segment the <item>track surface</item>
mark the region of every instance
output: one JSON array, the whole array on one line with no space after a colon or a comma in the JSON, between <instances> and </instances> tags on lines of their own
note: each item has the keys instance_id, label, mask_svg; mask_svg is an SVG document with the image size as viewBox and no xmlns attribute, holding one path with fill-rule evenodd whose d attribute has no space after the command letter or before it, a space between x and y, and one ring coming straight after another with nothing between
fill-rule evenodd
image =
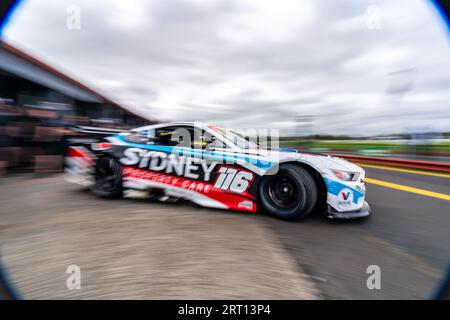
<instances>
[{"instance_id":1,"label":"track surface","mask_svg":"<svg viewBox=\"0 0 450 320\"><path fill-rule=\"evenodd\" d=\"M232 214L226 211L202 210L189 204L173 205L126 199L116 201L100 199L75 185L68 184L59 175L34 179L23 176L0 181L0 250L1 258L14 285L25 299L241 299L245 298L272 299L315 299L319 294L314 283L308 278L274 233L261 219L255 220L256 216ZM71 264L81 267L81 290L70 290L65 286L69 275L65 272Z\"/></svg>"},{"instance_id":2,"label":"track surface","mask_svg":"<svg viewBox=\"0 0 450 320\"><path fill-rule=\"evenodd\" d=\"M12 258L8 261L13 277L25 286L33 287L37 280L51 282L55 275L48 270L38 273L33 265L45 262L48 257L55 266L62 262L54 257L63 253L64 263L70 260L70 252L63 252L61 244L83 257L83 262L101 281L103 264L112 262L111 256L131 254L136 261L114 260L107 288L93 290L78 296L72 296L61 286L56 292L49 284L47 289L29 291L27 297L82 297L130 298L187 297L172 289L181 286L188 297L193 286L198 297L247 297L298 298L309 294L294 293L312 281L319 290L308 288L308 292L323 298L342 299L414 299L429 298L438 285L450 261L450 201L368 183L367 198L374 212L369 219L357 221L331 221L318 216L297 222L285 222L262 215L234 213L219 210L201 209L188 204L164 205L132 200L108 201L95 198L63 183L60 175L48 178L32 180L41 183L27 183L22 179L13 187L3 188L0 200L4 209L9 208L0 225L4 230L0 237L11 245L6 248ZM367 176L373 179L450 195L450 178L366 167ZM366 285L367 275L366 270L370 264L381 267L381 290L369 290ZM156 275L164 276L159 292L148 293L141 283ZM49 249L49 257L33 254L33 242L43 240ZM154 255L150 261L154 266L148 265L142 251L153 250ZM304 272L310 277L303 285L292 281L303 281L297 272ZM227 273L219 277L213 268L223 268ZM236 291L242 281L248 281L245 290ZM207 241L200 251L194 241ZM66 275L62 271L57 281L64 281ZM83 248L74 243L81 237ZM100 251L89 252L91 244ZM115 281L124 281L118 290ZM275 275L267 268L281 272ZM254 270L262 265L262 273ZM208 251L207 260L201 254ZM177 251L180 246L186 246L183 250ZM159 229L162 235L155 236ZM148 250L149 243L155 246ZM102 282L96 281L101 288ZM128 280L131 275L131 287Z\"/></svg>"},{"instance_id":3,"label":"track surface","mask_svg":"<svg viewBox=\"0 0 450 320\"><path fill-rule=\"evenodd\" d=\"M415 299L430 298L450 262L450 201L443 200L367 183L367 200L371 205L373 213L369 219L360 221L330 223L318 218L313 218L296 223L288 223L280 221L268 221L297 260L316 280L325 298L366 299ZM367 177L375 179L442 193L450 194L450 178L393 171L366 167ZM366 286L366 268L370 265L378 265L381 269L381 290L368 290Z\"/></svg>"}]
</instances>

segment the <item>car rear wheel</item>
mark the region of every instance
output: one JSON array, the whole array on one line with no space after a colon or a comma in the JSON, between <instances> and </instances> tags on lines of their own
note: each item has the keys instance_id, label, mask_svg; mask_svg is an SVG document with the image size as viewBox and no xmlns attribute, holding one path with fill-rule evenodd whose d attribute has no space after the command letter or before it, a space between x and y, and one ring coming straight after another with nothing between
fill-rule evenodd
<instances>
[{"instance_id":1,"label":"car rear wheel","mask_svg":"<svg viewBox=\"0 0 450 320\"><path fill-rule=\"evenodd\" d=\"M95 167L95 179L94 184L92 188L93 193L101 197L106 198L114 199L115 198L121 198L123 194L122 191L122 171L119 163L115 159L109 158L101 158L97 160Z\"/></svg>"},{"instance_id":2,"label":"car rear wheel","mask_svg":"<svg viewBox=\"0 0 450 320\"><path fill-rule=\"evenodd\" d=\"M280 166L278 172L274 175L265 176L262 180L259 187L259 192L260 204L265 211L278 218L289 220L297 219L305 217L313 210L318 200L318 188L314 179L308 171L298 165L292 164L285 164Z\"/></svg>"}]
</instances>

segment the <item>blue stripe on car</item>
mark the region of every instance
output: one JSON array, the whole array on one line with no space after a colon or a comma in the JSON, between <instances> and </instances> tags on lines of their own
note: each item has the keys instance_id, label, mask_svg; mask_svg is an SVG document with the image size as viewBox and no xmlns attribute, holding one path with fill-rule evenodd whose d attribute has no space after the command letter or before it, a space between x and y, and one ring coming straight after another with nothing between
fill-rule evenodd
<instances>
[{"instance_id":1,"label":"blue stripe on car","mask_svg":"<svg viewBox=\"0 0 450 320\"><path fill-rule=\"evenodd\" d=\"M117 138L127 144L128 146L133 147L150 150L159 151L170 153L176 153L182 155L186 155L194 157L201 157L213 160L225 161L229 160L233 161L242 160L252 164L262 169L268 169L272 167L273 163L269 161L265 161L258 159L241 156L236 154L232 155L216 151L210 152L202 150L188 149L170 146L148 145L134 143L127 141L123 135L119 134L112 137ZM364 197L363 193L346 185L325 177L323 177L328 191L330 193L337 196L342 189L350 189L353 193L353 202L357 203L359 198Z\"/></svg>"},{"instance_id":2,"label":"blue stripe on car","mask_svg":"<svg viewBox=\"0 0 450 320\"><path fill-rule=\"evenodd\" d=\"M199 157L206 158L212 160L227 161L231 161L235 162L238 160L242 160L246 162L254 165L262 169L267 169L271 168L273 164L271 161L267 161L246 156L242 156L237 154L230 155L215 151L211 152L202 150L188 149L176 147L168 146L140 144L131 142L126 140L124 135L119 134L112 137L119 139L127 144L128 146L133 147L150 150L159 151L170 153L176 153L181 155L185 155L193 157Z\"/></svg>"},{"instance_id":3,"label":"blue stripe on car","mask_svg":"<svg viewBox=\"0 0 450 320\"><path fill-rule=\"evenodd\" d=\"M337 196L341 190L346 189L350 189L353 193L353 201L355 204L357 203L359 198L364 197L363 193L344 184L330 179L325 177L322 179L324 179L328 192L332 194Z\"/></svg>"}]
</instances>

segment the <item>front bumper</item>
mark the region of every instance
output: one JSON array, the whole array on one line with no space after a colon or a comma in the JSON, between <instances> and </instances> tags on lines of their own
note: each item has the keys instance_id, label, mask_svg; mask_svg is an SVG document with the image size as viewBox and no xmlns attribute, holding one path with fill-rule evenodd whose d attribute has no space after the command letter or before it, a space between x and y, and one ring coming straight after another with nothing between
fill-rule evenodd
<instances>
[{"instance_id":1,"label":"front bumper","mask_svg":"<svg viewBox=\"0 0 450 320\"><path fill-rule=\"evenodd\" d=\"M357 210L344 212L340 212L328 205L328 208L326 214L327 218L332 219L353 219L367 217L371 214L371 209L368 203L364 201L364 204L361 209Z\"/></svg>"}]
</instances>

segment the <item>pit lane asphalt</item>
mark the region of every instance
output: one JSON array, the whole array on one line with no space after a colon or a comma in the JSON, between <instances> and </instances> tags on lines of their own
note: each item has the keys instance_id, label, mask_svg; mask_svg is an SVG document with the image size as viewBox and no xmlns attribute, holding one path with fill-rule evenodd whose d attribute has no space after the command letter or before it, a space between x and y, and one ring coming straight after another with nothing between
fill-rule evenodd
<instances>
[{"instance_id":1,"label":"pit lane asphalt","mask_svg":"<svg viewBox=\"0 0 450 320\"><path fill-rule=\"evenodd\" d=\"M158 220L161 225L174 220L181 214L192 225L207 219L217 220L224 219L234 223L232 235L222 235L236 246L253 246L249 259L253 260L268 248L264 241L275 236L288 252L292 261L297 264L300 273L306 272L318 288L320 297L336 299L412 299L429 298L438 285L450 261L450 201L435 198L372 184L367 184L367 199L373 210L372 216L366 220L346 221L331 221L321 216L314 216L298 222L285 222L268 216L199 208L188 204L170 205L140 202L133 200L121 200L114 202L95 198L92 194L77 191L77 187L62 182L59 176L49 178L49 184L39 184L31 180L29 184L17 180L17 190L9 190L10 195L3 200L2 205L9 205L12 209L3 222L10 223L11 233L18 239L42 234L51 241L59 238L53 233L61 229L68 234L79 234L80 230L73 230L78 219L86 219L85 226L95 230L91 236L110 244L115 233L105 234L103 222L109 219L124 228L119 235L130 233L139 239L147 236L149 226L140 225L132 227L125 224L129 219ZM448 178L370 168L365 168L369 178L442 193L450 194ZM256 224L269 227L266 234L262 233L257 245L237 241L236 234L249 233ZM381 270L381 290L369 290L366 285L367 276L366 270L369 265L378 265ZM19 261L28 261L31 243L25 242ZM25 264L18 269L12 269L13 276L20 272L26 279ZM57 221L57 228L52 225L40 232L41 224ZM102 264L93 259L86 259L92 269ZM277 265L281 269L285 268L283 261L270 261L270 265ZM229 259L224 249L215 251L224 259ZM178 228L176 235L166 234L167 239L171 240L185 228ZM240 264L236 271L249 269L250 264ZM145 270L129 262L124 267ZM31 265L30 277L38 277ZM52 278L45 273L39 277L45 280ZM193 233L186 228L185 235L191 237ZM265 259L272 260L273 256L265 253ZM32 293L31 297L40 297L40 292ZM133 240L123 238L124 245ZM211 224L218 227L223 221ZM17 199L24 199L19 207ZM98 291L88 297L99 296ZM94 211L90 213L84 212L89 208ZM274 292L268 292L266 296L272 296ZM65 274L61 273L60 277L64 280ZM268 287L263 282L261 288ZM24 192L29 196L22 198ZM14 198L15 193L22 196ZM108 250L115 249L107 245ZM197 264L202 268L202 261ZM35 233L29 232L33 227Z\"/></svg>"},{"instance_id":2,"label":"pit lane asphalt","mask_svg":"<svg viewBox=\"0 0 450 320\"><path fill-rule=\"evenodd\" d=\"M271 225L287 248L307 273L316 281L324 298L347 299L416 299L429 298L435 290L450 263L450 201L444 200L367 183L367 200L370 204L373 212L371 217L366 220L331 222L317 216L298 222L286 222L267 218L267 223ZM366 167L367 177L379 180L442 193L450 194L450 179L446 177L439 177L371 168ZM366 285L367 276L366 270L369 265L378 265L381 270L381 290L369 290Z\"/></svg>"}]
</instances>

